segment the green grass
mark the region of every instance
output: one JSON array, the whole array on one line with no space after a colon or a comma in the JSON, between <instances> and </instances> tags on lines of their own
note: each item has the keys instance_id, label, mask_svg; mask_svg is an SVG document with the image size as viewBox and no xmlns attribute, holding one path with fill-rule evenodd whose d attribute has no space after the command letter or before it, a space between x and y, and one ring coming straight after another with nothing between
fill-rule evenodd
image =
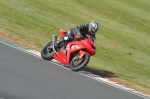
<instances>
[{"instance_id":1,"label":"green grass","mask_svg":"<svg viewBox=\"0 0 150 99\"><path fill-rule=\"evenodd\" d=\"M32 43L38 47L41 48L50 40L52 35L56 33L59 37L59 29L62 28L66 30L80 24L84 23L88 23L93 20L97 21L101 24L101 28L96 35L97 54L91 58L91 60L89 64L89 68L94 68L100 71L108 71L105 73L111 73L112 75L117 77L139 85L144 88L150 90L150 38L150 8L150 4L149 0L93 0L89 0L85 1L81 0L56 0L58 1L50 0L0 0L0 30L4 33L10 34L18 37Z\"/></svg>"}]
</instances>

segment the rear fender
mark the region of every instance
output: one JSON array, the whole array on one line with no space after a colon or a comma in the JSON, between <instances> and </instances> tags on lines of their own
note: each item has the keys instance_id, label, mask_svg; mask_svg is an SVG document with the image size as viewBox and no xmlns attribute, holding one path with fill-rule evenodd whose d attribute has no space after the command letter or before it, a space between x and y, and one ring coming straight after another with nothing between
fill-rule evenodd
<instances>
[{"instance_id":1,"label":"rear fender","mask_svg":"<svg viewBox=\"0 0 150 99\"><path fill-rule=\"evenodd\" d=\"M60 33L61 37L64 37L66 35L66 31L62 29L60 29Z\"/></svg>"}]
</instances>

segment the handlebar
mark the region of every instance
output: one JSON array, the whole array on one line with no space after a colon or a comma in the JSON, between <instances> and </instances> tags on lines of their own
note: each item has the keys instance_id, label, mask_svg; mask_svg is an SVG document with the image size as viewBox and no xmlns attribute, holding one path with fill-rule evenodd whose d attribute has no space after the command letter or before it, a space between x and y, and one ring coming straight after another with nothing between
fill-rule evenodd
<instances>
[{"instance_id":1,"label":"handlebar","mask_svg":"<svg viewBox=\"0 0 150 99\"><path fill-rule=\"evenodd\" d=\"M75 34L74 39L82 40L86 39L86 37L82 38L79 38L77 34L76 36Z\"/></svg>"}]
</instances>

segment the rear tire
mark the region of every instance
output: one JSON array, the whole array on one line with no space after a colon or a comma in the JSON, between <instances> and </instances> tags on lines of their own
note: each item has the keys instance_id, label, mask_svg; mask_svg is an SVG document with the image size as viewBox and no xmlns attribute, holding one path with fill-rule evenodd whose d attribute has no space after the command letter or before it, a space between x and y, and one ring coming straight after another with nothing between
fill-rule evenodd
<instances>
[{"instance_id":1,"label":"rear tire","mask_svg":"<svg viewBox=\"0 0 150 99\"><path fill-rule=\"evenodd\" d=\"M90 56L86 54L82 57L82 59L81 60L77 60L73 58L71 61L69 66L72 71L77 71L83 69L88 63L90 59ZM76 56L75 55L75 57L76 57Z\"/></svg>"},{"instance_id":2,"label":"rear tire","mask_svg":"<svg viewBox=\"0 0 150 99\"><path fill-rule=\"evenodd\" d=\"M41 52L41 57L46 60L50 60L49 61L53 59L53 55L56 53L52 50L54 49L48 50L47 50L49 46L52 46L53 44L53 42L51 40L49 43L44 46Z\"/></svg>"}]
</instances>

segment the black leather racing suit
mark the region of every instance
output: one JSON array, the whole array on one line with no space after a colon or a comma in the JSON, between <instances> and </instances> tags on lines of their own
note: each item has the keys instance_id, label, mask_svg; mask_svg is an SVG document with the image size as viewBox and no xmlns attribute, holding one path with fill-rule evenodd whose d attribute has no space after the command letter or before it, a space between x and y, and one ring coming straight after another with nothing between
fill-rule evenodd
<instances>
[{"instance_id":1,"label":"black leather racing suit","mask_svg":"<svg viewBox=\"0 0 150 99\"><path fill-rule=\"evenodd\" d=\"M89 31L89 24L82 24L80 25L79 25L74 28L69 29L64 37L60 38L56 43L55 45L57 46L64 41L72 41L75 35L83 35L81 36L86 37L86 34L92 35L95 39L95 34L91 34Z\"/></svg>"},{"instance_id":2,"label":"black leather racing suit","mask_svg":"<svg viewBox=\"0 0 150 99\"><path fill-rule=\"evenodd\" d=\"M92 35L95 39L95 33L93 36L89 31L89 24L82 24L80 25L79 25L74 28L69 29L66 34L67 37L68 35L69 39L69 40L73 40L73 38L75 35L79 35L80 34L84 37L86 37L86 34Z\"/></svg>"}]
</instances>

